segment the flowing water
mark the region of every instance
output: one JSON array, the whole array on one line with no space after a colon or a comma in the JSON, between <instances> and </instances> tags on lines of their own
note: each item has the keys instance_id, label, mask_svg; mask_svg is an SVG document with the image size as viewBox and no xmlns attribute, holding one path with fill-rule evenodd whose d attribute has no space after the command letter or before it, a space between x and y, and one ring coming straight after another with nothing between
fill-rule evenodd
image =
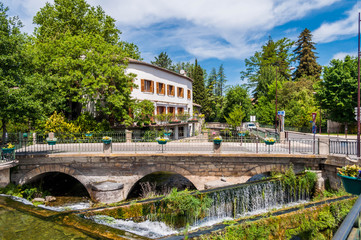
<instances>
[{"instance_id":1,"label":"flowing water","mask_svg":"<svg viewBox=\"0 0 361 240\"><path fill-rule=\"evenodd\" d=\"M201 227L210 226L225 220L230 220L236 218L264 213L273 210L305 203L311 198L306 191L297 192L291 191L283 186L280 181L263 181L261 182L244 184L231 188L227 188L219 191L209 192L206 194L214 201L205 218L196 220L189 228L189 230L194 230ZM129 220L125 220L115 219L108 216L96 215L88 217L98 223L107 225L116 228L128 231L143 236L151 238L157 238L177 233L182 233L185 228L180 228L176 229L171 227L160 221L152 221L136 222Z\"/></svg>"},{"instance_id":2,"label":"flowing water","mask_svg":"<svg viewBox=\"0 0 361 240\"><path fill-rule=\"evenodd\" d=\"M201 227L208 226L224 221L245 216L258 214L288 206L304 203L308 201L310 197L305 191L295 192L284 187L280 181L261 181L261 182L242 184L236 186L214 191L210 190L206 194L214 201L208 212L206 217L202 219L196 219L188 230L194 230ZM4 202L4 198L0 198L0 239L94 239L75 229L57 224L51 221L47 221L32 215L21 212L9 207ZM169 235L183 232L185 228L180 228L176 229L158 221L150 221L150 215L147 220L143 222L135 222L128 220L115 219L109 216L99 215L85 217L92 220L96 223L100 224L150 238L157 238ZM63 212L69 210L76 210L90 208L90 203L85 199L77 199L75 203L70 203L66 198L61 206L50 206L40 205L39 207L58 212ZM32 203L24 199L12 197L11 198L26 205L32 205Z\"/></svg>"}]
</instances>

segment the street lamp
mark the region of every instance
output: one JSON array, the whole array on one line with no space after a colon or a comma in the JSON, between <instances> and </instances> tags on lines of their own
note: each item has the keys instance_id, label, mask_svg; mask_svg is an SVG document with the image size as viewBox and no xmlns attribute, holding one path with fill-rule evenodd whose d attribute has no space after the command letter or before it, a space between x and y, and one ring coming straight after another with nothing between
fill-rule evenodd
<instances>
[{"instance_id":1,"label":"street lamp","mask_svg":"<svg viewBox=\"0 0 361 240\"><path fill-rule=\"evenodd\" d=\"M278 72L278 68L276 68L276 84L275 99L275 137L277 134L277 126L278 116L277 101L277 88ZM296 68L294 67L290 67L289 70L293 70Z\"/></svg>"},{"instance_id":2,"label":"street lamp","mask_svg":"<svg viewBox=\"0 0 361 240\"><path fill-rule=\"evenodd\" d=\"M358 84L357 107L357 156L359 159L360 155L360 20L360 13L359 11L358 20Z\"/></svg>"}]
</instances>

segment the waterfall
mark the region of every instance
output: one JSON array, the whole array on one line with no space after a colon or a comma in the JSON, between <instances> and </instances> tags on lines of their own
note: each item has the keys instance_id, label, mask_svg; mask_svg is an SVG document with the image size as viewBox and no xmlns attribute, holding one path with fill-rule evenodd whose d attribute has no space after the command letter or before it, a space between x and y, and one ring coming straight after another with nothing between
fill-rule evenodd
<instances>
[{"instance_id":1,"label":"waterfall","mask_svg":"<svg viewBox=\"0 0 361 240\"><path fill-rule=\"evenodd\" d=\"M242 185L224 190L211 192L206 194L214 201L208 213L208 218L224 218L229 217L234 218L242 216L248 213L275 208L279 208L287 204L304 200L309 200L310 197L306 190L294 191L288 186L285 186L280 180L275 180L271 181L268 181Z\"/></svg>"}]
</instances>

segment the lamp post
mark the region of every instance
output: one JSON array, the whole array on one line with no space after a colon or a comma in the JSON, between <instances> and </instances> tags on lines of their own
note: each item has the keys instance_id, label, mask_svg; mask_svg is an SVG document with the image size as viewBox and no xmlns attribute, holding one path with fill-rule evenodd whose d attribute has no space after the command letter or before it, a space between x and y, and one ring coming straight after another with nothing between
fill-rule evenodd
<instances>
[{"instance_id":1,"label":"lamp post","mask_svg":"<svg viewBox=\"0 0 361 240\"><path fill-rule=\"evenodd\" d=\"M360 13L359 11L358 20L358 86L357 105L357 156L359 159L360 155L360 20Z\"/></svg>"},{"instance_id":2,"label":"lamp post","mask_svg":"<svg viewBox=\"0 0 361 240\"><path fill-rule=\"evenodd\" d=\"M278 86L277 88L278 72L278 68L276 68L276 84L275 99L275 138L277 134L277 124L278 116L277 101L277 90ZM290 67L289 70L293 70L296 68L294 67Z\"/></svg>"}]
</instances>

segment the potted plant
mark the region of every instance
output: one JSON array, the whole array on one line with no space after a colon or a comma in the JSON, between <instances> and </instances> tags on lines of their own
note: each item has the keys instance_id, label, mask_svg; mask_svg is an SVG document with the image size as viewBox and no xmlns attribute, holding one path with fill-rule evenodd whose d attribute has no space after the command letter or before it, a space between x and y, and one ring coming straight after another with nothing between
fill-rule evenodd
<instances>
[{"instance_id":1,"label":"potted plant","mask_svg":"<svg viewBox=\"0 0 361 240\"><path fill-rule=\"evenodd\" d=\"M105 144L110 144L112 142L112 138L108 136L104 136L102 139L102 142Z\"/></svg>"},{"instance_id":2,"label":"potted plant","mask_svg":"<svg viewBox=\"0 0 361 240\"><path fill-rule=\"evenodd\" d=\"M268 137L264 139L265 144L268 145L273 145L276 141L274 138Z\"/></svg>"},{"instance_id":3,"label":"potted plant","mask_svg":"<svg viewBox=\"0 0 361 240\"><path fill-rule=\"evenodd\" d=\"M85 134L86 137L91 137L92 135L93 134L89 131L88 130Z\"/></svg>"},{"instance_id":4,"label":"potted plant","mask_svg":"<svg viewBox=\"0 0 361 240\"><path fill-rule=\"evenodd\" d=\"M7 143L6 147L2 148L2 152L5 154L9 154L13 153L14 149L15 151L15 146L13 144L9 143Z\"/></svg>"},{"instance_id":5,"label":"potted plant","mask_svg":"<svg viewBox=\"0 0 361 240\"><path fill-rule=\"evenodd\" d=\"M174 119L169 122L169 123L173 124L177 123L181 123L181 120L175 119Z\"/></svg>"},{"instance_id":6,"label":"potted plant","mask_svg":"<svg viewBox=\"0 0 361 240\"><path fill-rule=\"evenodd\" d=\"M165 137L169 137L172 133L172 132L171 128L170 130L166 130L164 131L164 135Z\"/></svg>"},{"instance_id":7,"label":"potted plant","mask_svg":"<svg viewBox=\"0 0 361 240\"><path fill-rule=\"evenodd\" d=\"M160 144L166 144L169 139L168 138L164 138L158 137L160 138L156 138L157 142Z\"/></svg>"},{"instance_id":8,"label":"potted plant","mask_svg":"<svg viewBox=\"0 0 361 240\"><path fill-rule=\"evenodd\" d=\"M47 138L46 140L49 146L50 144L51 146L56 144L57 140L57 138L53 138L51 139Z\"/></svg>"},{"instance_id":9,"label":"potted plant","mask_svg":"<svg viewBox=\"0 0 361 240\"><path fill-rule=\"evenodd\" d=\"M341 177L342 182L345 189L348 193L353 194L360 195L361 193L361 167L360 167L356 165L348 165L341 168L337 168L338 172L337 175Z\"/></svg>"},{"instance_id":10,"label":"potted plant","mask_svg":"<svg viewBox=\"0 0 361 240\"><path fill-rule=\"evenodd\" d=\"M240 131L238 133L239 137L244 137L246 134L246 132Z\"/></svg>"},{"instance_id":11,"label":"potted plant","mask_svg":"<svg viewBox=\"0 0 361 240\"><path fill-rule=\"evenodd\" d=\"M216 136L216 138L215 136L213 140L214 144L221 144L221 143L223 140L221 136Z\"/></svg>"},{"instance_id":12,"label":"potted plant","mask_svg":"<svg viewBox=\"0 0 361 240\"><path fill-rule=\"evenodd\" d=\"M198 119L194 117L190 119L189 118L188 122L198 122Z\"/></svg>"}]
</instances>

